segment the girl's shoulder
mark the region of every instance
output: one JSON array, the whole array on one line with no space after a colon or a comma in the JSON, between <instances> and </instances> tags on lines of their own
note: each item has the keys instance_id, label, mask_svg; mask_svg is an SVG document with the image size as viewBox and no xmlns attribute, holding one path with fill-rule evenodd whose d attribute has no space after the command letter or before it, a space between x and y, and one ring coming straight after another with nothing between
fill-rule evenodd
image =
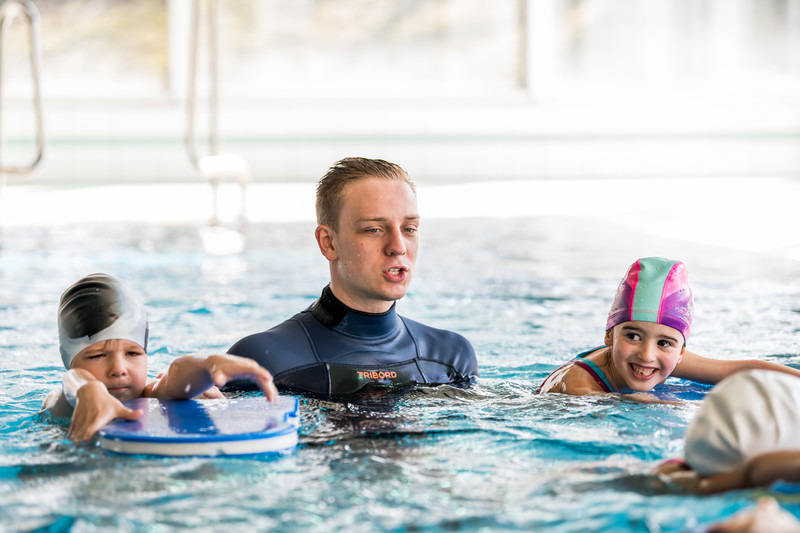
<instances>
[{"instance_id":1,"label":"girl's shoulder","mask_svg":"<svg viewBox=\"0 0 800 533\"><path fill-rule=\"evenodd\" d=\"M538 389L538 393L558 393L576 395L594 394L605 392L613 392L602 370L596 363L602 358L602 351L606 347L599 347L579 354L573 359L560 367L548 376Z\"/></svg>"}]
</instances>

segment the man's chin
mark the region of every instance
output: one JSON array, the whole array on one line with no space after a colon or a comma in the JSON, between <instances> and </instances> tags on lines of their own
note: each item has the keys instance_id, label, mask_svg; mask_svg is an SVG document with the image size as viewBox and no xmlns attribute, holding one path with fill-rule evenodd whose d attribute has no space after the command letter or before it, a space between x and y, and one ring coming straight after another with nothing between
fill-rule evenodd
<instances>
[{"instance_id":1,"label":"man's chin","mask_svg":"<svg viewBox=\"0 0 800 533\"><path fill-rule=\"evenodd\" d=\"M387 302L394 302L401 299L405 296L407 291L404 288L402 291L398 290L392 291L387 291L383 296L383 300Z\"/></svg>"}]
</instances>

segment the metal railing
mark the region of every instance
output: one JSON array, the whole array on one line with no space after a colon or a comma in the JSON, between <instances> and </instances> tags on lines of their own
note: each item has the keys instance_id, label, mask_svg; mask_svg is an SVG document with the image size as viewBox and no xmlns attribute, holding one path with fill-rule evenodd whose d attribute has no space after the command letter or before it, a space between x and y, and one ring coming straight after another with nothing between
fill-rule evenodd
<instances>
[{"instance_id":1,"label":"metal railing","mask_svg":"<svg viewBox=\"0 0 800 533\"><path fill-rule=\"evenodd\" d=\"M41 55L39 31L39 11L31 0L0 0L0 175L12 174L25 175L33 171L42 159L44 151L44 138L40 84L41 76ZM9 166L3 163L2 156L3 140L2 136L3 102L3 62L5 43L8 30L16 19L22 17L28 21L30 66L32 78L34 115L36 135L36 152L32 161L27 165L15 167Z\"/></svg>"},{"instance_id":2,"label":"metal railing","mask_svg":"<svg viewBox=\"0 0 800 533\"><path fill-rule=\"evenodd\" d=\"M200 156L197 149L195 113L197 108L198 60L199 62L201 11L203 0L192 0L190 46L190 58L187 103L186 147L191 164L211 183L213 198L213 212L211 224L219 224L219 183L224 179L232 179L239 184L241 192L241 205L238 218L241 223L246 222L246 189L250 179L250 169L245 159L237 154L220 154L220 147L218 113L219 87L219 74L218 70L219 54L218 38L219 32L219 0L208 0L207 21L207 46L209 83L208 114L208 143L206 155Z\"/></svg>"}]
</instances>

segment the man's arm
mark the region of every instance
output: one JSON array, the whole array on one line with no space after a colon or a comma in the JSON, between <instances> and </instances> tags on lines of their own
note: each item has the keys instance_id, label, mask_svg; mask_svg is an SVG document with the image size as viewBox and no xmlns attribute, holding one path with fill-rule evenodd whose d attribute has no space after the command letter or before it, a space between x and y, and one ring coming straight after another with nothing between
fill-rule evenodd
<instances>
[{"instance_id":1,"label":"man's arm","mask_svg":"<svg viewBox=\"0 0 800 533\"><path fill-rule=\"evenodd\" d=\"M800 378L800 371L790 367L772 362L752 359L746 360L726 360L703 357L688 351L686 351L682 360L675 368L672 375L679 378L688 379L696 382L708 384L715 384L732 374L740 370L751 369L758 369L778 371L794 375Z\"/></svg>"}]
</instances>

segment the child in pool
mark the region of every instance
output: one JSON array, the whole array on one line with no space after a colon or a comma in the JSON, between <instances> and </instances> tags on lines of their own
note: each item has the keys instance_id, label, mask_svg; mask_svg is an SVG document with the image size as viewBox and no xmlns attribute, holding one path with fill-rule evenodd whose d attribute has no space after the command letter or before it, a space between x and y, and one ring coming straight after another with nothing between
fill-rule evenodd
<instances>
[{"instance_id":1,"label":"child in pool","mask_svg":"<svg viewBox=\"0 0 800 533\"><path fill-rule=\"evenodd\" d=\"M800 371L786 366L759 360L719 360L702 357L686 350L693 315L693 296L688 280L688 272L682 262L657 257L641 258L631 265L619 286L608 317L603 346L580 354L574 359L550 374L537 391L580 395L618 393L622 391L634 391L625 397L645 402L660 401L646 392L666 380L670 375L703 383L714 384L737 371L745 369L760 369L780 371L800 377Z\"/></svg>"},{"instance_id":2,"label":"child in pool","mask_svg":"<svg viewBox=\"0 0 800 533\"><path fill-rule=\"evenodd\" d=\"M92 274L77 281L62 294L58 313L59 345L62 359L67 370L60 387L49 392L42 407L55 417L72 417L68 437L76 442L91 440L96 432L115 418L137 420L143 415L143 411L129 409L122 402L140 397L171 399L187 399L199 396L207 398L225 398L217 387L233 379L251 379L257 383L269 401L277 401L278 393L269 372L252 360L232 355L182 356L173 361L167 371L156 380L147 384L147 357L148 323L143 302L132 289L114 277L104 274Z\"/></svg>"},{"instance_id":3,"label":"child in pool","mask_svg":"<svg viewBox=\"0 0 800 533\"><path fill-rule=\"evenodd\" d=\"M724 379L707 394L685 433L684 458L665 461L655 469L655 473L666 477L674 484L698 493L707 494L739 489L768 486L779 480L794 483L800 482L800 414L796 408L800 403L800 378L780 372L760 370L745 370Z\"/></svg>"}]
</instances>

